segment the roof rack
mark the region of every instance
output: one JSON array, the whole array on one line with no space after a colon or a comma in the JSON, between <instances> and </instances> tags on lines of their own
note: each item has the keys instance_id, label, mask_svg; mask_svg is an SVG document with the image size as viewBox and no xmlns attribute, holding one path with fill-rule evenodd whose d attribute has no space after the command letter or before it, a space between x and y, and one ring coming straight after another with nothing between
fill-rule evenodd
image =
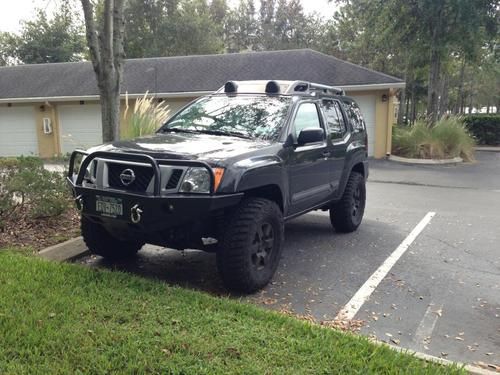
<instances>
[{"instance_id":1,"label":"roof rack","mask_svg":"<svg viewBox=\"0 0 500 375\"><path fill-rule=\"evenodd\" d=\"M318 96L345 95L344 90L336 87L304 81L289 81L271 80L267 81L263 80L259 80L255 81L229 81L215 93L237 94L238 93L258 93L292 95L305 95Z\"/></svg>"},{"instance_id":2,"label":"roof rack","mask_svg":"<svg viewBox=\"0 0 500 375\"><path fill-rule=\"evenodd\" d=\"M315 83L303 81L293 81L286 92L288 94L307 93L321 95L319 94L328 95L346 95L343 89L337 87L331 86Z\"/></svg>"}]
</instances>

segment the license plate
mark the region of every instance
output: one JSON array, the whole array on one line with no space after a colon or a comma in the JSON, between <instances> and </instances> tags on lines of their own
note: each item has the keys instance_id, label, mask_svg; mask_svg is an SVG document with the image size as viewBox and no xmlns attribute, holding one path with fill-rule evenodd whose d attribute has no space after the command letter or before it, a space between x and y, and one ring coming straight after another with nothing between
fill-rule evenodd
<instances>
[{"instance_id":1,"label":"license plate","mask_svg":"<svg viewBox=\"0 0 500 375\"><path fill-rule=\"evenodd\" d=\"M103 216L115 218L123 215L123 206L122 199L118 198L96 195L96 212L100 213L102 217Z\"/></svg>"}]
</instances>

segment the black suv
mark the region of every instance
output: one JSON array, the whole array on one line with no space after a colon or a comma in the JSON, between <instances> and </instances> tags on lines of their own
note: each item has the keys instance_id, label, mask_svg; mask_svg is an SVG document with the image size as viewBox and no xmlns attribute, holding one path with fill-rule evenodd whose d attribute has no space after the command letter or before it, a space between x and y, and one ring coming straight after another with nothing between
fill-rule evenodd
<instances>
[{"instance_id":1,"label":"black suv","mask_svg":"<svg viewBox=\"0 0 500 375\"><path fill-rule=\"evenodd\" d=\"M68 177L78 209L82 212L81 225L82 234L90 252L109 258L122 258L134 255L146 243L177 249L198 249L216 252L218 270L226 288L240 292L253 292L265 286L271 279L278 265L284 241L284 222L315 209L329 210L332 225L338 232L350 232L357 229L363 217L366 195L365 182L368 175L367 154L367 132L358 105L341 90L333 87L301 81L231 81L215 93L199 98L179 111L152 136L102 145L86 151L75 151L71 157Z\"/></svg>"}]
</instances>

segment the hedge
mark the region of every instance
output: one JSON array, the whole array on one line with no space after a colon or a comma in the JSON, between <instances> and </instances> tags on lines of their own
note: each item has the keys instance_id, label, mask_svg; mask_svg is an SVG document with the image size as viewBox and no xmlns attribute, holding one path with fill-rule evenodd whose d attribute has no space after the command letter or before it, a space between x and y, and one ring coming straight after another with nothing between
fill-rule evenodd
<instances>
[{"instance_id":1,"label":"hedge","mask_svg":"<svg viewBox=\"0 0 500 375\"><path fill-rule=\"evenodd\" d=\"M469 131L475 138L478 144L483 145L491 145L495 146L500 145L500 114L478 114L464 117L464 122L466 126Z\"/></svg>"}]
</instances>

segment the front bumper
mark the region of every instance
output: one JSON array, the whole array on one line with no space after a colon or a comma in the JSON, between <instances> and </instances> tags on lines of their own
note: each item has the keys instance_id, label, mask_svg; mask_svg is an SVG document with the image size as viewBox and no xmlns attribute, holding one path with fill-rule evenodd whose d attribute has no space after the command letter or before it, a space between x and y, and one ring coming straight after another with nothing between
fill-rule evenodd
<instances>
[{"instance_id":1,"label":"front bumper","mask_svg":"<svg viewBox=\"0 0 500 375\"><path fill-rule=\"evenodd\" d=\"M92 220L102 222L106 224L117 224L123 226L128 226L135 231L151 232L163 230L202 220L210 214L238 204L243 197L243 193L225 194L216 194L212 191L208 194L173 194L161 195L159 183L159 163L166 164L194 166L202 166L208 169L213 183L213 172L209 165L203 162L174 160L156 160L147 155L106 152L98 152L88 155L81 151L75 151L71 157L67 181L71 188L78 207L82 214ZM135 193L107 188L101 189L85 186L84 181L84 175L89 163L97 157L105 157L119 161L146 161L151 164L154 172L155 188L153 193ZM113 202L121 208L112 212L102 212L102 202ZM79 153L86 156L80 167L79 173L74 175L75 158Z\"/></svg>"}]
</instances>

